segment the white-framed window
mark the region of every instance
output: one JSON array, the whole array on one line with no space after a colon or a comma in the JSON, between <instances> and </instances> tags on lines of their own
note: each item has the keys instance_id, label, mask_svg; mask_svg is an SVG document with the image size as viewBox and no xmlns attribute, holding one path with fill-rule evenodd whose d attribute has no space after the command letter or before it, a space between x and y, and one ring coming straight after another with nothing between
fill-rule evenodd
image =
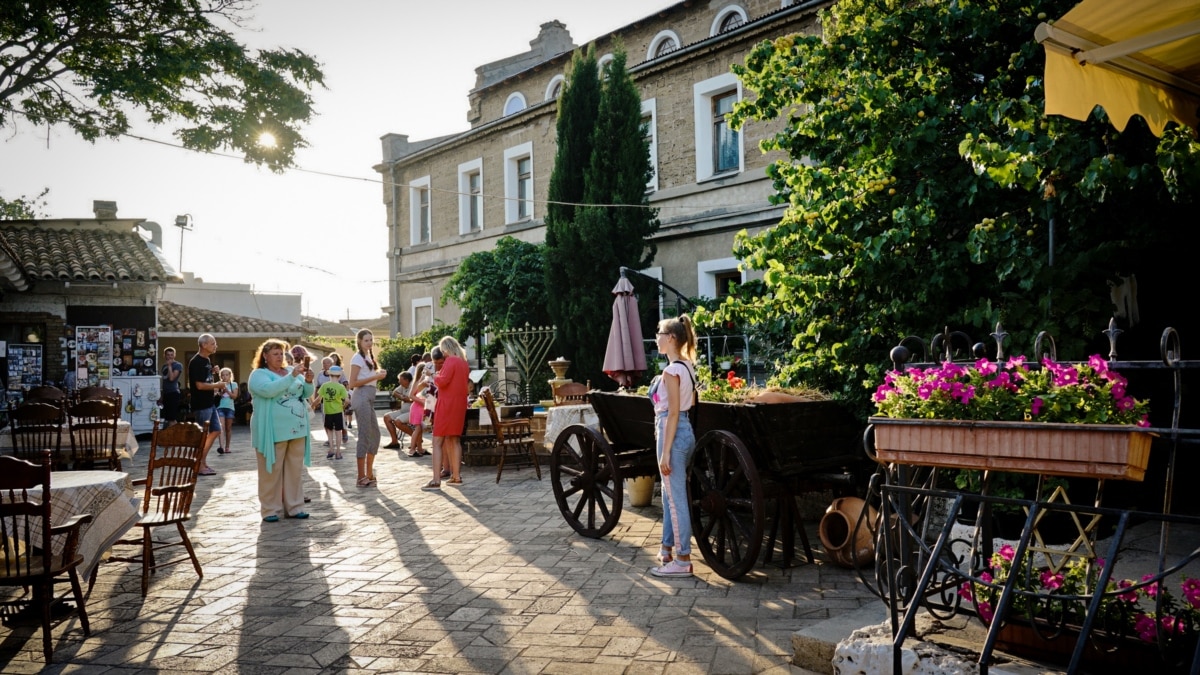
<instances>
[{"instance_id":1,"label":"white-framed window","mask_svg":"<svg viewBox=\"0 0 1200 675\"><path fill-rule=\"evenodd\" d=\"M527 107L526 100L523 94L519 92L514 92L506 98L503 110L503 115L506 116L522 111Z\"/></svg>"},{"instance_id":2,"label":"white-framed window","mask_svg":"<svg viewBox=\"0 0 1200 675\"><path fill-rule=\"evenodd\" d=\"M742 7L735 5L731 5L721 9L715 17L710 30L710 36L715 36L734 29L748 22L748 18L745 11Z\"/></svg>"},{"instance_id":3,"label":"white-framed window","mask_svg":"<svg viewBox=\"0 0 1200 675\"><path fill-rule=\"evenodd\" d=\"M740 172L743 168L742 135L731 128L726 120L726 115L741 97L741 86L735 74L728 73L694 84L694 95L695 137L697 182L716 176Z\"/></svg>"},{"instance_id":4,"label":"white-framed window","mask_svg":"<svg viewBox=\"0 0 1200 675\"><path fill-rule=\"evenodd\" d=\"M553 77L548 84L545 91L545 101L553 100L557 99L561 96L565 82L565 76L562 74L558 74Z\"/></svg>"},{"instance_id":5,"label":"white-framed window","mask_svg":"<svg viewBox=\"0 0 1200 675\"><path fill-rule=\"evenodd\" d=\"M666 55L679 49L682 43L678 35L672 30L662 30L651 41L647 53L647 60L651 60Z\"/></svg>"},{"instance_id":6,"label":"white-framed window","mask_svg":"<svg viewBox=\"0 0 1200 675\"><path fill-rule=\"evenodd\" d=\"M429 243L431 241L432 229L431 181L429 175L410 181L409 187L410 217L410 243L413 245Z\"/></svg>"},{"instance_id":7,"label":"white-framed window","mask_svg":"<svg viewBox=\"0 0 1200 675\"><path fill-rule=\"evenodd\" d=\"M658 191L657 155L656 99L649 99L642 102L642 120L644 132L648 143L649 153L649 162L652 173L647 183L647 192Z\"/></svg>"},{"instance_id":8,"label":"white-framed window","mask_svg":"<svg viewBox=\"0 0 1200 675\"><path fill-rule=\"evenodd\" d=\"M597 60L598 71L601 79L606 79L605 68L609 63L613 61L614 57L613 53L606 53Z\"/></svg>"},{"instance_id":9,"label":"white-framed window","mask_svg":"<svg viewBox=\"0 0 1200 675\"><path fill-rule=\"evenodd\" d=\"M459 234L465 234L482 231L483 227L483 190L482 157L458 165L459 220Z\"/></svg>"},{"instance_id":10,"label":"white-framed window","mask_svg":"<svg viewBox=\"0 0 1200 675\"><path fill-rule=\"evenodd\" d=\"M699 297L714 298L723 298L729 294L729 283L740 284L745 281L745 273L739 269L740 261L736 258L727 258L702 261L697 262L697 273L698 293Z\"/></svg>"},{"instance_id":11,"label":"white-framed window","mask_svg":"<svg viewBox=\"0 0 1200 675\"><path fill-rule=\"evenodd\" d=\"M533 196L533 172L532 141L520 145L508 148L504 152L505 214L505 223L512 223L534 219Z\"/></svg>"},{"instance_id":12,"label":"white-framed window","mask_svg":"<svg viewBox=\"0 0 1200 675\"><path fill-rule=\"evenodd\" d=\"M412 298L411 305L412 330L411 335L417 335L430 329L433 324L433 297Z\"/></svg>"}]
</instances>

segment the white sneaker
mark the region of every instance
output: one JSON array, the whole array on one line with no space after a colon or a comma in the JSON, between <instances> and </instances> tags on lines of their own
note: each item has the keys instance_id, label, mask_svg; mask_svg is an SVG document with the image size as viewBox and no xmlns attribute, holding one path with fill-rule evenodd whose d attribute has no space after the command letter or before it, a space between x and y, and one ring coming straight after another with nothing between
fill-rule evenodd
<instances>
[{"instance_id":1,"label":"white sneaker","mask_svg":"<svg viewBox=\"0 0 1200 675\"><path fill-rule=\"evenodd\" d=\"M651 568L650 573L655 576L660 577L689 577L693 575L692 565L688 562L682 562L677 560L673 560L659 567Z\"/></svg>"},{"instance_id":2,"label":"white sneaker","mask_svg":"<svg viewBox=\"0 0 1200 675\"><path fill-rule=\"evenodd\" d=\"M660 548L660 550L656 558L660 565L664 565L672 560L673 560L673 550L668 549L664 548Z\"/></svg>"}]
</instances>

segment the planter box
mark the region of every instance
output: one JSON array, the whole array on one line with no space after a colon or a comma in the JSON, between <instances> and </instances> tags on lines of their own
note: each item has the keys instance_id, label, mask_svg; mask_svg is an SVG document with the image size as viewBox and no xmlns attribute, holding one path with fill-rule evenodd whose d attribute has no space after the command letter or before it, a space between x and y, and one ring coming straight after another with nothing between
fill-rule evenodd
<instances>
[{"instance_id":1,"label":"planter box","mask_svg":"<svg viewBox=\"0 0 1200 675\"><path fill-rule=\"evenodd\" d=\"M1153 672L1157 674L1185 673L1196 643L1193 639L1182 639L1162 654L1157 643L1140 641L1136 636L1110 636L1099 630L1093 630L1083 654L1083 667L1090 671L1105 673ZM1059 633L1049 626L1036 629L1019 621L1003 625L998 632L996 648L1014 656L1061 665L1069 664L1080 635L1073 627L1066 627Z\"/></svg>"},{"instance_id":2,"label":"planter box","mask_svg":"<svg viewBox=\"0 0 1200 675\"><path fill-rule=\"evenodd\" d=\"M1152 434L1127 425L1088 425L1009 422L900 419L874 417L869 420L874 426L876 451L879 461L918 465L965 469L976 469L1102 479L1142 480L1148 463Z\"/></svg>"}]
</instances>

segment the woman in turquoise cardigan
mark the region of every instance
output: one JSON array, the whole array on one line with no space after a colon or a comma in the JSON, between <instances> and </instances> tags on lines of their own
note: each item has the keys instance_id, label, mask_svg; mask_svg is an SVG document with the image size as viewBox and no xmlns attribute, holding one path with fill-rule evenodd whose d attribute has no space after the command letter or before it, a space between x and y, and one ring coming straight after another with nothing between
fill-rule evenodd
<instances>
[{"instance_id":1,"label":"woman in turquoise cardigan","mask_svg":"<svg viewBox=\"0 0 1200 675\"><path fill-rule=\"evenodd\" d=\"M259 348L253 364L254 369L248 380L248 388L253 398L254 406L251 421L252 444L257 453L258 476L261 513L264 522L278 522L281 511L289 517L302 519L310 517L304 510L304 497L302 489L303 467L311 466L308 406L306 402L312 397L314 373L301 361L287 367L284 354L290 346L280 339L268 339Z\"/></svg>"}]
</instances>

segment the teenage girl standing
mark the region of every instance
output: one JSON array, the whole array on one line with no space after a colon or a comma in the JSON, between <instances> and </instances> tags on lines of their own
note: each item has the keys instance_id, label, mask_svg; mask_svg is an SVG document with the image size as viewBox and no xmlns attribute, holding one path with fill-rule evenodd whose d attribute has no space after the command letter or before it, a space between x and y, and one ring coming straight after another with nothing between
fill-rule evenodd
<instances>
[{"instance_id":1,"label":"teenage girl standing","mask_svg":"<svg viewBox=\"0 0 1200 675\"><path fill-rule=\"evenodd\" d=\"M694 360L696 355L696 340L690 317L686 314L660 322L656 338L658 351L667 355L670 363L659 378L652 383L649 393L655 412L655 429L656 451L662 483L662 497L664 517L662 543L659 558L661 566L650 569L651 574L662 577L685 577L693 575L690 557L692 529L687 493L687 470L696 446L694 432L687 413L696 403Z\"/></svg>"},{"instance_id":2,"label":"teenage girl standing","mask_svg":"<svg viewBox=\"0 0 1200 675\"><path fill-rule=\"evenodd\" d=\"M373 353L373 334L368 329L362 329L356 334L357 353L352 357L349 384L353 392L351 400L352 410L358 414L360 423L357 440L356 455L358 475L357 487L374 487L377 483L373 471L373 466L380 442L380 432L373 408L378 381L385 378L388 371L378 368Z\"/></svg>"}]
</instances>

